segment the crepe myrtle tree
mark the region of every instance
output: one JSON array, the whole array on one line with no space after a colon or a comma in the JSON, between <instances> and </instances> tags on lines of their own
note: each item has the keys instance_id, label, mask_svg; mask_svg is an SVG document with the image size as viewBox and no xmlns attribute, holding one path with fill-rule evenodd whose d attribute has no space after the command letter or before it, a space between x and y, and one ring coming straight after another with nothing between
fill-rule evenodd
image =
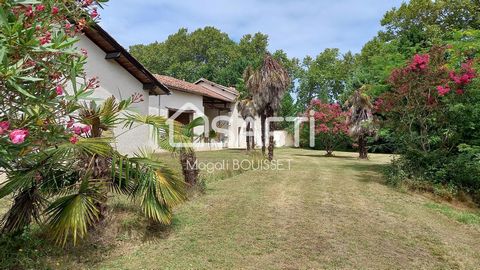
<instances>
[{"instance_id":1,"label":"crepe myrtle tree","mask_svg":"<svg viewBox=\"0 0 480 270\"><path fill-rule=\"evenodd\" d=\"M0 198L12 198L12 205L1 221L2 233L17 233L35 222L43 224L48 233L60 244L65 244L70 237L74 243L85 236L90 228L103 219L107 198L112 194L126 194L139 204L146 217L156 222L168 224L171 220L173 206L185 200L184 183L164 165L149 151L141 151L133 157L123 156L112 147L117 139L105 132L122 125L128 127L138 123L151 125L157 134L162 133L166 119L158 116L143 116L129 112L129 108L142 100L142 95L135 95L125 100L117 101L112 97L99 104L88 100L98 86L98 79L86 77L84 68L87 58L87 51L74 48L83 28L98 17L97 9L103 1L46 0L42 1L25 1L3 0L0 12L0 172L6 175L7 180L0 184ZM68 84L70 91L64 91Z\"/></svg>"},{"instance_id":2,"label":"crepe myrtle tree","mask_svg":"<svg viewBox=\"0 0 480 270\"><path fill-rule=\"evenodd\" d=\"M340 105L335 103L331 104L325 103L318 99L313 99L304 115L307 117L314 117L315 129L314 129L316 140L319 142L326 152L326 156L333 156L333 152L339 144L347 139L348 135L348 124L346 120L348 113L343 111Z\"/></svg>"},{"instance_id":3,"label":"crepe myrtle tree","mask_svg":"<svg viewBox=\"0 0 480 270\"><path fill-rule=\"evenodd\" d=\"M446 56L448 47L433 47L427 54L416 54L406 66L393 70L388 81L393 88L377 99L374 105L375 109L387 119L386 124L396 132L399 150L416 149L426 153L439 148L452 149L451 145L457 138L454 128L456 119L451 119L452 107L462 103L466 92L469 86L478 75L473 67L476 59L465 58L457 69L449 67Z\"/></svg>"}]
</instances>

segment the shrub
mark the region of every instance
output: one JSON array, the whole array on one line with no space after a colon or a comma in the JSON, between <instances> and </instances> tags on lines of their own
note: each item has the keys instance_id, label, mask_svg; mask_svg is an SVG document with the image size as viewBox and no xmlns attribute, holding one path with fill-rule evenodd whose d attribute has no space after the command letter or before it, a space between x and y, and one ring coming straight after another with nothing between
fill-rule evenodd
<instances>
[{"instance_id":1,"label":"shrub","mask_svg":"<svg viewBox=\"0 0 480 270\"><path fill-rule=\"evenodd\" d=\"M8 179L0 188L0 199L13 196L13 204L2 220L2 233L17 234L35 222L44 224L49 234L60 244L65 244L70 236L74 242L86 235L91 226L102 220L109 193L120 193L129 195L139 203L145 215L153 221L168 224L171 220L173 206L185 199L183 182L149 152L141 152L135 157L124 157L113 148L116 138L102 136L102 133L124 124L128 127L134 123L149 124L159 133L165 131L166 119L155 116L144 116L126 112L131 105L142 100L140 94L119 102L112 97L99 104L93 101L87 102L99 83L95 78L86 78L84 67L88 53L74 49L83 28L88 26L90 19L97 17L96 8L102 1L51 0L37 1L24 1L4 0L0 12L0 87L2 91L0 98L0 172L5 173ZM65 91L68 85L73 91Z\"/></svg>"},{"instance_id":2,"label":"shrub","mask_svg":"<svg viewBox=\"0 0 480 270\"><path fill-rule=\"evenodd\" d=\"M478 146L480 142L480 125L478 121L480 114L480 109L477 104L480 100L480 91L474 66L479 62L470 54L464 58L452 57L452 52L445 47L435 47L427 54L417 55L404 67L393 71L390 77L391 91L387 92L376 101L375 106L378 112L385 120L385 127L391 130L396 151L402 156L393 164L393 168L388 174L391 183L398 183L402 178L417 182L423 182L432 184L433 191L437 190L449 190L455 194L459 188L472 194L478 191L480 187L480 168Z\"/></svg>"},{"instance_id":3,"label":"shrub","mask_svg":"<svg viewBox=\"0 0 480 270\"><path fill-rule=\"evenodd\" d=\"M314 98L311 102L309 107L304 114L307 117L313 117L315 122L315 143L317 146L317 142L327 153L326 156L332 156L334 151L339 145L348 140L348 125L346 120L347 116L347 113L343 111L339 104L330 104L324 103L320 100ZM309 140L309 134L308 127L305 125L302 133L303 143Z\"/></svg>"}]
</instances>

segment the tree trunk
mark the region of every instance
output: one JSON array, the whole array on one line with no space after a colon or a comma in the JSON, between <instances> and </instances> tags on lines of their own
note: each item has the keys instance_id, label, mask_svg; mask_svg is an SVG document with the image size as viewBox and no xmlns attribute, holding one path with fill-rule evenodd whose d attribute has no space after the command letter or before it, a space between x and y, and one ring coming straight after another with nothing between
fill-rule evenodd
<instances>
[{"instance_id":1,"label":"tree trunk","mask_svg":"<svg viewBox=\"0 0 480 270\"><path fill-rule=\"evenodd\" d=\"M111 177L111 168L116 165L104 157L94 155L82 158L83 168L80 169L80 174L85 175L91 173L89 181L92 182L97 182L98 186L100 187L98 195L95 202L95 206L98 211L98 219L97 224L105 220L107 216L108 211L108 207L107 203L108 199L108 190L106 181L110 181ZM122 177L122 172L119 172L119 177Z\"/></svg>"},{"instance_id":2,"label":"tree trunk","mask_svg":"<svg viewBox=\"0 0 480 270\"><path fill-rule=\"evenodd\" d=\"M180 154L180 160L182 168L182 170L185 182L191 186L194 186L197 182L199 172L196 155L194 151L193 150L191 151L182 151Z\"/></svg>"},{"instance_id":3,"label":"tree trunk","mask_svg":"<svg viewBox=\"0 0 480 270\"><path fill-rule=\"evenodd\" d=\"M250 149L253 150L255 149L255 137L256 136L252 135L250 141L251 145ZM251 130L253 133L253 128Z\"/></svg>"},{"instance_id":4,"label":"tree trunk","mask_svg":"<svg viewBox=\"0 0 480 270\"><path fill-rule=\"evenodd\" d=\"M366 138L363 136L359 136L358 140L359 154L359 158L362 159L368 159L368 155Z\"/></svg>"},{"instance_id":5,"label":"tree trunk","mask_svg":"<svg viewBox=\"0 0 480 270\"><path fill-rule=\"evenodd\" d=\"M246 128L246 143L247 151L250 151L250 133L249 135L250 129L250 124L251 126L250 122L248 122Z\"/></svg>"},{"instance_id":6,"label":"tree trunk","mask_svg":"<svg viewBox=\"0 0 480 270\"><path fill-rule=\"evenodd\" d=\"M262 153L265 157L266 147L265 135L266 123L266 116L264 112L261 116L261 131L262 149Z\"/></svg>"},{"instance_id":7,"label":"tree trunk","mask_svg":"<svg viewBox=\"0 0 480 270\"><path fill-rule=\"evenodd\" d=\"M254 127L253 129L254 125L251 125L250 128L250 130L252 134L250 137L250 142L251 144L250 149L253 150L255 149L255 140Z\"/></svg>"},{"instance_id":8,"label":"tree trunk","mask_svg":"<svg viewBox=\"0 0 480 270\"><path fill-rule=\"evenodd\" d=\"M269 132L268 137L269 135L268 153L268 160L271 161L273 160L274 150L274 141L273 132L275 128L274 122L269 122ZM267 116L269 117L273 117L273 111L270 107L267 111Z\"/></svg>"}]
</instances>

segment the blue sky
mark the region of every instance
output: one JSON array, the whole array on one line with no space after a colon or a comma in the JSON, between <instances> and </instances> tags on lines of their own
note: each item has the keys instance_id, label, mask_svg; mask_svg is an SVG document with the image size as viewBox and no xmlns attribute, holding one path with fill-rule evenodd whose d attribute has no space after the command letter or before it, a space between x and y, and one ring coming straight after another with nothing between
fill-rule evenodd
<instances>
[{"instance_id":1,"label":"blue sky","mask_svg":"<svg viewBox=\"0 0 480 270\"><path fill-rule=\"evenodd\" d=\"M260 32L270 35L270 50L284 49L290 57L302 58L306 55L315 56L326 48L339 48L343 52L350 51L359 52L363 45L374 36L381 28L379 21L385 12L395 6L399 6L404 0L265 0L205 0L201 1L189 0L177 0L173 1L159 0L111 0L101 13L102 18L101 25L126 48L131 45L142 43L146 44L156 41L162 41L181 27L185 27L192 31L198 28L208 26L214 26L229 34L231 38L237 41L245 34L250 33Z\"/></svg>"}]
</instances>

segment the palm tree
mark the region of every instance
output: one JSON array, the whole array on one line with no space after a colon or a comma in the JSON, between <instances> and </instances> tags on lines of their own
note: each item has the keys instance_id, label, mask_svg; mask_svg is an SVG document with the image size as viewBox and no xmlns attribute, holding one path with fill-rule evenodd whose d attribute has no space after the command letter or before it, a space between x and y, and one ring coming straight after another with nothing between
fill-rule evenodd
<instances>
[{"instance_id":1,"label":"palm tree","mask_svg":"<svg viewBox=\"0 0 480 270\"><path fill-rule=\"evenodd\" d=\"M135 97L118 102L112 97L99 106L94 102L80 106L77 119L81 123L91 126L91 131L73 143L67 142L38 151L31 151L23 157L24 163L18 167L6 169L7 181L0 189L0 199L12 194L14 202L2 221L2 232L15 232L23 229L34 221L44 224L57 243L64 245L70 236L75 243L86 235L90 227L102 220L105 213L107 198L112 194L126 194L138 203L146 217L156 222L170 224L172 216L172 207L186 200L185 183L160 161L153 151L142 150L133 157L124 156L112 147L117 137L105 136L111 129L123 123L127 126L131 126L135 123L150 124L158 134L166 122L165 118L158 116L143 116L126 112L131 104L135 103Z\"/></svg>"},{"instance_id":2,"label":"palm tree","mask_svg":"<svg viewBox=\"0 0 480 270\"><path fill-rule=\"evenodd\" d=\"M185 182L191 186L194 186L198 181L198 177L199 173L197 157L194 148L190 145L198 138L200 139L206 136L195 136L194 129L197 127L205 125L205 121L203 117L198 117L186 125L182 125L181 123L174 121L175 125L173 127L175 130L173 137L173 142L177 143L181 143L185 146L179 146L171 145L169 135L172 132L169 125L162 125L161 128L165 133L160 132L156 134L159 134L158 141L160 146L164 149L171 152L173 154L178 154Z\"/></svg>"},{"instance_id":3,"label":"palm tree","mask_svg":"<svg viewBox=\"0 0 480 270\"><path fill-rule=\"evenodd\" d=\"M247 121L246 128L247 133L252 133L253 131L253 127L251 122L255 119L255 107L251 98L247 97L247 98L240 100L237 105L237 108L242 118ZM254 136L252 135L247 135L246 138L247 151L255 149L254 148Z\"/></svg>"},{"instance_id":4,"label":"palm tree","mask_svg":"<svg viewBox=\"0 0 480 270\"><path fill-rule=\"evenodd\" d=\"M376 132L376 129L373 122L373 117L372 110L373 106L370 100L370 97L364 93L366 88L364 86L354 92L346 104L350 106L350 114L347 119L347 121L350 127L349 132L350 136L358 142L359 156L360 159L368 159L367 137L374 136Z\"/></svg>"},{"instance_id":5,"label":"palm tree","mask_svg":"<svg viewBox=\"0 0 480 270\"><path fill-rule=\"evenodd\" d=\"M246 84L247 88L252 94L254 106L257 113L261 119L262 132L261 136L262 140L262 152L265 156L266 145L265 141L266 119L269 117L273 117L278 110L283 96L290 83L290 78L286 69L275 60L274 60L270 54L266 54L262 65L260 69L253 72L246 72L248 77ZM271 162L273 158L274 139L272 133L274 129L274 124L270 121L269 128L268 158Z\"/></svg>"}]
</instances>

